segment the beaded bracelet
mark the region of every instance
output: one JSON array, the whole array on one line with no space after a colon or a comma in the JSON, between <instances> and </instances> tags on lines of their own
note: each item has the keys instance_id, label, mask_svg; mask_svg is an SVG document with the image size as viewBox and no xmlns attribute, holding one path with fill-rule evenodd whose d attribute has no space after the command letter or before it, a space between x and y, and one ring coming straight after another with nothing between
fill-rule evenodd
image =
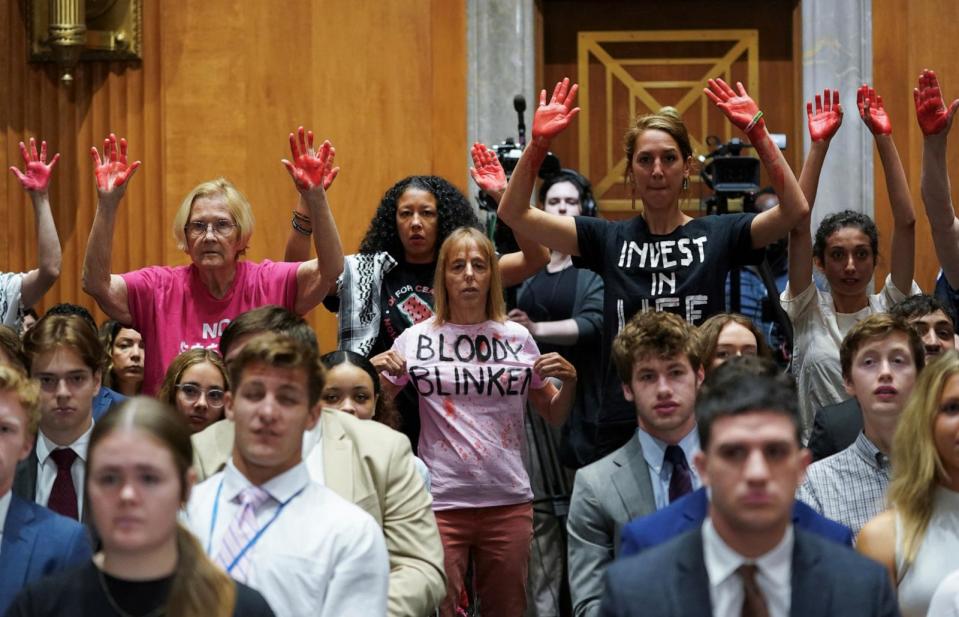
<instances>
[{"instance_id":1,"label":"beaded bracelet","mask_svg":"<svg viewBox=\"0 0 959 617\"><path fill-rule=\"evenodd\" d=\"M760 109L754 116L748 125L745 127L744 132L749 133L758 123L762 118L764 114Z\"/></svg>"},{"instance_id":2,"label":"beaded bracelet","mask_svg":"<svg viewBox=\"0 0 959 617\"><path fill-rule=\"evenodd\" d=\"M312 236L312 229L304 227L299 224L296 216L294 216L291 222L292 223L292 227L296 232L305 236Z\"/></svg>"}]
</instances>

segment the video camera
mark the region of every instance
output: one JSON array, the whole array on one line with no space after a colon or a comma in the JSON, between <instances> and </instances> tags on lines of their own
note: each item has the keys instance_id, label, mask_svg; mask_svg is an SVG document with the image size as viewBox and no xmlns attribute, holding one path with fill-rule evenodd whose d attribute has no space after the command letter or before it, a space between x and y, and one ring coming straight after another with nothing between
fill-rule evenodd
<instances>
[{"instance_id":1,"label":"video camera","mask_svg":"<svg viewBox=\"0 0 959 617\"><path fill-rule=\"evenodd\" d=\"M756 211L755 199L760 189L760 162L757 158L742 155L743 149L752 146L737 137L723 144L717 136L708 136L706 142L707 146L713 149L708 155L697 157L703 166L700 172L700 176L707 187L713 190L714 194L703 201L708 214L728 212L728 199L743 197L743 211L751 212ZM786 150L786 134L771 134L772 139L780 150Z\"/></svg>"}]
</instances>

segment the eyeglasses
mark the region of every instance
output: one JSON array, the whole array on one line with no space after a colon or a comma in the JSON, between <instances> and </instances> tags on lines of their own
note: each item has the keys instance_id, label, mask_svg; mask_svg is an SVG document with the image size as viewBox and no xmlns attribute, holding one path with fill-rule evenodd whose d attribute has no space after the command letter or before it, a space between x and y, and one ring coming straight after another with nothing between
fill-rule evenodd
<instances>
[{"instance_id":1,"label":"eyeglasses","mask_svg":"<svg viewBox=\"0 0 959 617\"><path fill-rule=\"evenodd\" d=\"M219 408L223 406L225 394L224 390L217 388L210 388L204 391L201 387L192 383L181 384L176 385L176 389L185 401L192 404L198 401L201 395L205 393L207 403L210 407Z\"/></svg>"},{"instance_id":2,"label":"eyeglasses","mask_svg":"<svg viewBox=\"0 0 959 617\"><path fill-rule=\"evenodd\" d=\"M222 238L230 235L236 227L234 223L225 219L221 219L213 222L191 221L185 226L185 230L188 235L194 238L205 236L210 228L215 235Z\"/></svg>"},{"instance_id":3,"label":"eyeglasses","mask_svg":"<svg viewBox=\"0 0 959 617\"><path fill-rule=\"evenodd\" d=\"M55 393L58 389L60 382L63 381L68 389L72 391L82 388L92 377L92 373L88 371L82 372L70 373L66 375L59 375L50 373L38 374L36 378L42 390L48 393Z\"/></svg>"}]
</instances>

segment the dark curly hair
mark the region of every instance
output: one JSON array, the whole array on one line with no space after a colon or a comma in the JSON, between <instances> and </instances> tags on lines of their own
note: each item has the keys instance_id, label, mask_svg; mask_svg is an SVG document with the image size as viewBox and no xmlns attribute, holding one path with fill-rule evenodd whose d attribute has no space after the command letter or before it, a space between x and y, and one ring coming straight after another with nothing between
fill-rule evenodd
<instances>
[{"instance_id":1,"label":"dark curly hair","mask_svg":"<svg viewBox=\"0 0 959 617\"><path fill-rule=\"evenodd\" d=\"M359 252L367 254L379 252L387 252L398 261L403 261L405 253L396 226L397 201L407 189L412 188L427 191L435 197L437 204L438 228L434 252L434 258L443 242L452 231L460 227L467 226L479 228L479 222L466 197L458 189L445 179L435 176L410 176L399 181L386 191L361 243Z\"/></svg>"},{"instance_id":2,"label":"dark curly hair","mask_svg":"<svg viewBox=\"0 0 959 617\"><path fill-rule=\"evenodd\" d=\"M849 227L857 228L869 238L871 248L874 260L878 258L878 231L875 222L867 215L847 209L830 215L822 220L816 232L813 247L813 254L821 262L825 262L825 251L828 238L834 233L842 229Z\"/></svg>"}]
</instances>

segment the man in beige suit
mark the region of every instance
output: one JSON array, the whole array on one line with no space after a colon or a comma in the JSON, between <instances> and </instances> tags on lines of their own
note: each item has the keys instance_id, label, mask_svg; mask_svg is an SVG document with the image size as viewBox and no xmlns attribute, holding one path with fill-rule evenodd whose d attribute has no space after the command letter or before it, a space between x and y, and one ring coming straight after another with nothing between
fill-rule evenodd
<instances>
[{"instance_id":1,"label":"man in beige suit","mask_svg":"<svg viewBox=\"0 0 959 617\"><path fill-rule=\"evenodd\" d=\"M409 441L404 435L376 422L359 420L347 413L323 408L318 425L303 436L303 457L312 478L368 512L381 525L389 552L390 568L388 615L392 617L422 617L431 613L446 594L443 551L431 505L431 498L414 466ZM279 307L267 306L242 314L226 328L220 342L221 353L228 361L255 335L265 332L281 332L317 346L315 334L301 318ZM200 481L219 471L230 457L233 449L234 427L232 422L223 419L193 437L195 471Z\"/></svg>"}]
</instances>

